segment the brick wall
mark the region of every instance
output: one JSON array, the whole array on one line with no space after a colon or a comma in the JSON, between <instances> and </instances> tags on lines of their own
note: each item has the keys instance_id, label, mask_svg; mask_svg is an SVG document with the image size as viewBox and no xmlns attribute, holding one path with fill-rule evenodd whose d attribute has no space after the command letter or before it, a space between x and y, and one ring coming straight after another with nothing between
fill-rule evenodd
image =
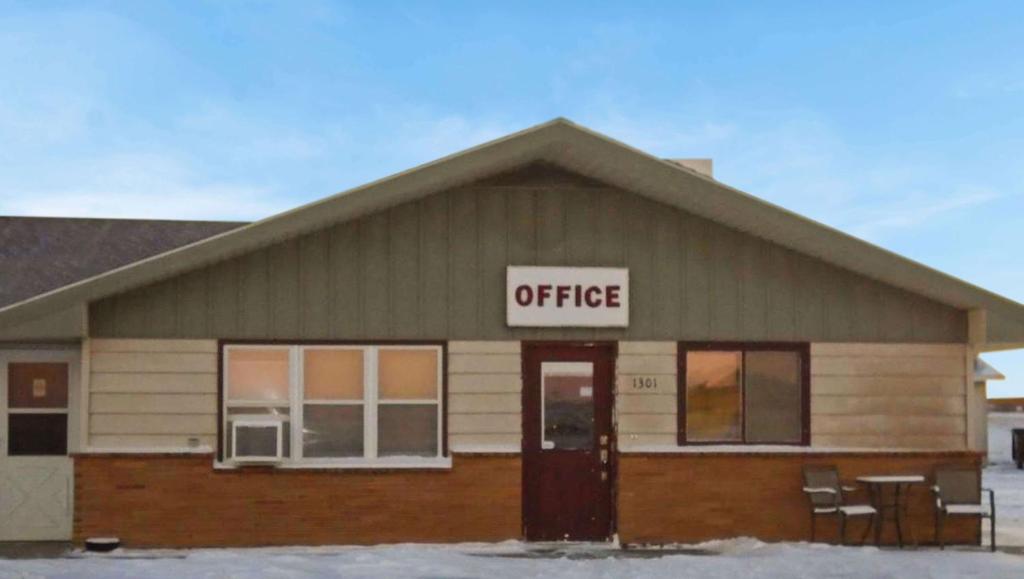
<instances>
[{"instance_id":1,"label":"brick wall","mask_svg":"<svg viewBox=\"0 0 1024 579\"><path fill-rule=\"evenodd\" d=\"M810 527L807 500L801 489L801 469L803 464L832 464L838 467L843 480L852 482L857 476L867 474L930 474L937 464L966 463L980 468L981 454L967 452L922 452L918 453L758 454L693 453L666 455L622 455L619 459L618 523L620 538L624 543L691 543L740 535L771 541L810 540ZM934 520L929 486L919 485L911 491L910 517L917 540L923 543L934 543ZM977 543L979 527L976 519L949 520L946 529L947 542ZM819 518L818 540L836 541L838 524L833 517ZM857 541L864 527L860 524L850 524L847 538ZM885 527L884 542L895 543L893 526L890 521ZM867 502L865 493L857 492L850 498L854 501Z\"/></svg>"},{"instance_id":2,"label":"brick wall","mask_svg":"<svg viewBox=\"0 0 1024 579\"><path fill-rule=\"evenodd\" d=\"M514 455L456 455L452 470L330 471L256 469L215 472L210 455L76 455L74 537L76 543L92 536L119 536L128 546L145 547L242 546L487 541L521 538L521 459ZM800 478L801 466L806 463L837 464L845 481L862 474L930 473L937 464L958 463L980 465L980 455L967 452L921 452L917 453L766 454L704 453L664 454L628 454L619 456L618 530L622 543L690 543L719 538L751 536L770 541L810 539L810 524ZM930 492L923 485L913 490L910 519L919 543L934 542ZM952 520L947 527L947 542L977 543L979 526L972 519ZM836 521L822 517L818 540L836 540ZM848 537L857 540L863 526L851 524ZM891 523L886 526L885 542L895 541ZM860 492L853 499L867 500Z\"/></svg>"},{"instance_id":3,"label":"brick wall","mask_svg":"<svg viewBox=\"0 0 1024 579\"><path fill-rule=\"evenodd\" d=\"M130 547L159 547L355 544L415 542L499 541L521 537L521 464L518 456L455 456L452 470L330 471L254 469L231 471L213 471L211 455L80 455L75 457L75 494L74 539L77 543L94 536L118 536Z\"/></svg>"}]
</instances>

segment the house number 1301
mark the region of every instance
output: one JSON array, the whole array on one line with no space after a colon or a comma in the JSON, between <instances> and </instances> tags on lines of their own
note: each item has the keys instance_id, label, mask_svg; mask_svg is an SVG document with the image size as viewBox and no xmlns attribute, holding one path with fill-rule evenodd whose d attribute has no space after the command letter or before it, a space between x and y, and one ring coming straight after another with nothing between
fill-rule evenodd
<instances>
[{"instance_id":1,"label":"house number 1301","mask_svg":"<svg viewBox=\"0 0 1024 579\"><path fill-rule=\"evenodd\" d=\"M654 390L658 388L658 383L657 378L651 377L635 377L633 380L633 390Z\"/></svg>"}]
</instances>

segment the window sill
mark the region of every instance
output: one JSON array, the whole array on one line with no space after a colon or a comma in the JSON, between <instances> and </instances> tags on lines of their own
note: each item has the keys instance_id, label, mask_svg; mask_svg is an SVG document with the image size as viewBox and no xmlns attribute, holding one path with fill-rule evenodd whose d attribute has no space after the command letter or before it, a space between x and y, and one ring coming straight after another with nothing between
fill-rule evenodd
<instances>
[{"instance_id":1,"label":"window sill","mask_svg":"<svg viewBox=\"0 0 1024 579\"><path fill-rule=\"evenodd\" d=\"M754 454L759 453L794 453L798 454L812 452L817 449L811 446L772 444L759 445L753 444L748 445L734 444L693 444L681 446L672 445L625 446L621 449L621 453L681 453L685 454L718 453ZM827 451L833 451L836 449L823 449Z\"/></svg>"},{"instance_id":2,"label":"window sill","mask_svg":"<svg viewBox=\"0 0 1024 579\"><path fill-rule=\"evenodd\" d=\"M224 462L214 461L214 470L236 471L241 471L253 469L290 470L435 470L450 470L452 466L452 457L428 458L430 459L406 458L380 459L371 461L365 460L340 460L269 463L261 464L239 464L228 461Z\"/></svg>"},{"instance_id":3,"label":"window sill","mask_svg":"<svg viewBox=\"0 0 1024 579\"><path fill-rule=\"evenodd\" d=\"M663 445L628 446L620 448L620 453L624 455L777 455L869 455L873 456L894 455L923 455L931 456L939 454L954 456L976 453L972 451L949 449L905 448L879 448L833 447L786 445L722 445L709 444L705 445L691 445L687 446Z\"/></svg>"}]
</instances>

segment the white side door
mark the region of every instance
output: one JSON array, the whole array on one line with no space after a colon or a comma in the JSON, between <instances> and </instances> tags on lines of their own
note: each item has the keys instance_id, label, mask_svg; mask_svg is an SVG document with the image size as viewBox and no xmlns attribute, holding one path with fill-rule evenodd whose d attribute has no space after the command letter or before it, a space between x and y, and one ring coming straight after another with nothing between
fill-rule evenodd
<instances>
[{"instance_id":1,"label":"white side door","mask_svg":"<svg viewBox=\"0 0 1024 579\"><path fill-rule=\"evenodd\" d=\"M65 541L71 539L73 511L73 463L68 454L76 447L79 366L77 350L0 350L0 541Z\"/></svg>"}]
</instances>

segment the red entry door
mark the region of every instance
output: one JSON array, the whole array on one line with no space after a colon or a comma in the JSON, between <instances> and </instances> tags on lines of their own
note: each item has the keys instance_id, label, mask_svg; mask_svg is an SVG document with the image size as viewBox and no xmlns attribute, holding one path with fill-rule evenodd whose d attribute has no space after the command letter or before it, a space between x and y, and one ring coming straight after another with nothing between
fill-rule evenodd
<instances>
[{"instance_id":1,"label":"red entry door","mask_svg":"<svg viewBox=\"0 0 1024 579\"><path fill-rule=\"evenodd\" d=\"M611 538L613 531L614 436L612 422L614 360L615 350L612 344L567 345L527 343L523 351L524 377L523 409L524 507L524 533L528 541L605 541Z\"/></svg>"}]
</instances>

